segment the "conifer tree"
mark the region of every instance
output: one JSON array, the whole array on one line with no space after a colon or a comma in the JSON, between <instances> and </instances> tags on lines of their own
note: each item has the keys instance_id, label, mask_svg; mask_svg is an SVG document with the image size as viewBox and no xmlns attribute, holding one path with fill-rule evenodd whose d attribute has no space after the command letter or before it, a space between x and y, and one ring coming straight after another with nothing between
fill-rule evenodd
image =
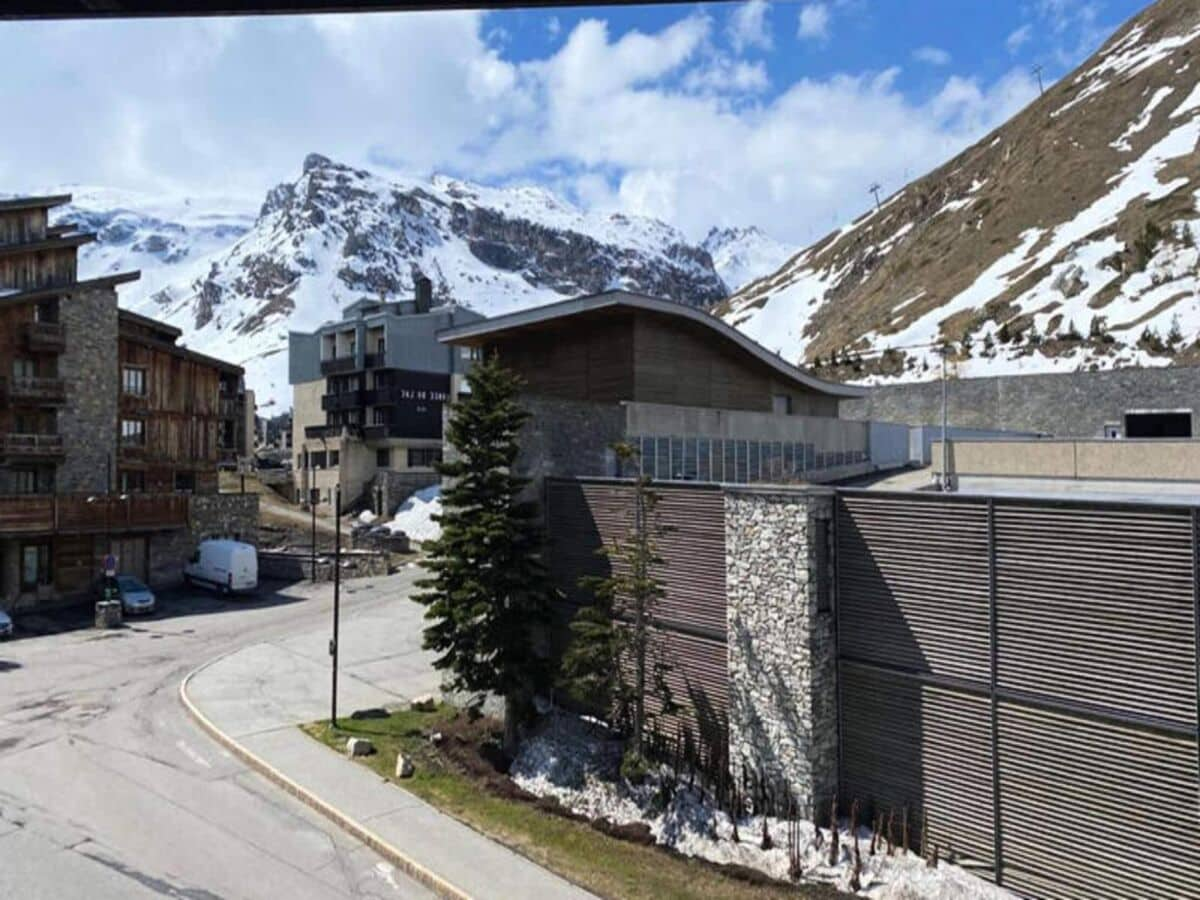
<instances>
[{"instance_id":1,"label":"conifer tree","mask_svg":"<svg viewBox=\"0 0 1200 900\"><path fill-rule=\"evenodd\" d=\"M529 415L516 402L521 381L493 356L476 364L466 378L471 392L453 406L446 433L454 455L436 468L448 481L442 491L441 537L426 544L428 577L417 584L424 591L415 599L427 607L423 646L438 653L434 666L448 673L451 688L482 696L490 691L505 699L505 750L515 753L518 725L529 713L534 692L546 685L547 661L537 650L538 631L549 619L549 584L542 558L542 537L535 505L519 498L528 481L511 473L518 451L518 433Z\"/></svg>"},{"instance_id":2,"label":"conifer tree","mask_svg":"<svg viewBox=\"0 0 1200 900\"><path fill-rule=\"evenodd\" d=\"M671 667L662 646L651 637L656 604L665 594L663 583L654 570L662 561L657 545L663 530L656 513L658 498L647 475L635 477L629 530L599 553L610 562L609 576L582 578L581 585L593 595L593 603L580 609L570 624L571 640L563 655L562 668L563 681L572 694L608 712L615 724L628 732L629 741L621 772L637 781L647 769L645 739L649 726L646 701L648 695L656 699L662 716L679 710L666 679ZM636 450L624 442L613 447L623 466L636 457Z\"/></svg>"}]
</instances>

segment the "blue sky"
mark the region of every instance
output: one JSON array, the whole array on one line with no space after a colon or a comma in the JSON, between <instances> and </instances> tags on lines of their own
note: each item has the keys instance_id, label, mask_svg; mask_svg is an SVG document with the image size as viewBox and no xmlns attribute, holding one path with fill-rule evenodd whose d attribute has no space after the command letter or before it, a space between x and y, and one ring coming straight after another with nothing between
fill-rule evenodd
<instances>
[{"instance_id":1,"label":"blue sky","mask_svg":"<svg viewBox=\"0 0 1200 900\"><path fill-rule=\"evenodd\" d=\"M756 224L785 242L803 245L866 208L867 186L877 180L888 194L985 134L1037 95L1031 66L1042 65L1047 84L1064 75L1145 4L1134 0L837 0L776 3L753 0L742 3L257 19L94 22L0 23L0 103L10 122L27 122L0 141L0 186L11 191L67 183L98 184L164 195L230 195L253 210L271 184L297 177L303 155L313 151L388 174L422 177L436 171L490 183L537 181L592 209L657 216L698 238L712 225Z\"/></svg>"}]
</instances>

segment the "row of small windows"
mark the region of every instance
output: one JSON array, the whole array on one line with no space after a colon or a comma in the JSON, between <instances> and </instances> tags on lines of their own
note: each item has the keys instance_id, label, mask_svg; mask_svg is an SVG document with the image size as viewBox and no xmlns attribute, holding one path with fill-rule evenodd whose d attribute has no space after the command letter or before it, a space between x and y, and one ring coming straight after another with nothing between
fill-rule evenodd
<instances>
[{"instance_id":1,"label":"row of small windows","mask_svg":"<svg viewBox=\"0 0 1200 900\"><path fill-rule=\"evenodd\" d=\"M623 475L645 474L656 480L728 483L783 482L803 480L806 472L824 470L867 461L870 456L863 450L819 448L815 443L711 438L637 436L629 439L638 454L631 472L619 473Z\"/></svg>"},{"instance_id":2,"label":"row of small windows","mask_svg":"<svg viewBox=\"0 0 1200 900\"><path fill-rule=\"evenodd\" d=\"M431 468L442 461L442 447L411 447L407 449L407 468ZM302 453L296 457L297 466L302 469L309 468L321 469L338 467L340 462L339 451L311 451L306 455ZM392 468L392 448L378 448L376 452L376 467L381 468Z\"/></svg>"}]
</instances>

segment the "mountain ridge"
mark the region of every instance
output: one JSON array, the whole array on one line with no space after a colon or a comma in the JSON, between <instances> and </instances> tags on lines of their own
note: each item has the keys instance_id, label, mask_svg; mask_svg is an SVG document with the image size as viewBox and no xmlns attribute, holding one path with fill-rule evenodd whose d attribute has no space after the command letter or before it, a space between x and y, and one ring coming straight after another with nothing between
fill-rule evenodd
<instances>
[{"instance_id":1,"label":"mountain ridge","mask_svg":"<svg viewBox=\"0 0 1200 900\"><path fill-rule=\"evenodd\" d=\"M866 382L887 382L934 377L940 344L952 343L951 359L961 376L1188 363L1200 360L1200 305L1197 301L1196 201L1200 180L1200 61L1200 8L1183 0L1161 0L1122 26L1095 54L1007 122L944 164L907 185L854 221L794 254L779 269L746 285L715 310L729 322L794 362L807 363L825 377Z\"/></svg>"}]
</instances>

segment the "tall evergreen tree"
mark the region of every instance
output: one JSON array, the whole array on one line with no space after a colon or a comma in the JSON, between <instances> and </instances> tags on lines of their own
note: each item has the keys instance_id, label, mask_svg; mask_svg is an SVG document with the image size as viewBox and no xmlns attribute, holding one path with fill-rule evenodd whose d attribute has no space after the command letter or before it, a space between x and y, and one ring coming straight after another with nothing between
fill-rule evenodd
<instances>
[{"instance_id":1,"label":"tall evergreen tree","mask_svg":"<svg viewBox=\"0 0 1200 900\"><path fill-rule=\"evenodd\" d=\"M424 591L415 599L427 607L423 646L438 653L434 666L449 673L452 688L482 696L489 691L505 699L505 750L512 754L516 748L519 722L529 714L533 694L544 686L549 670L545 657L537 651L537 633L549 618L549 584L542 557L543 542L535 505L519 498L528 481L511 473L518 453L518 433L529 415L516 402L521 381L493 356L476 364L466 378L470 393L453 406L446 432L453 456L437 468L448 481L442 492L441 537L426 544L428 577L417 584Z\"/></svg>"},{"instance_id":2,"label":"tall evergreen tree","mask_svg":"<svg viewBox=\"0 0 1200 900\"><path fill-rule=\"evenodd\" d=\"M628 531L599 553L610 563L609 576L584 578L580 584L593 594L593 603L580 609L570 624L571 640L562 657L563 682L575 696L605 710L617 726L628 733L629 745L622 764L623 773L636 780L646 771L645 739L649 724L646 706L647 695L656 698L661 714L673 714L678 708L666 679L671 667L664 648L651 634L657 603L665 594L665 588L655 569L663 562L657 546L663 530L656 511L658 497L648 476L640 474L635 479ZM624 442L613 447L623 467L636 457L636 451Z\"/></svg>"}]
</instances>

